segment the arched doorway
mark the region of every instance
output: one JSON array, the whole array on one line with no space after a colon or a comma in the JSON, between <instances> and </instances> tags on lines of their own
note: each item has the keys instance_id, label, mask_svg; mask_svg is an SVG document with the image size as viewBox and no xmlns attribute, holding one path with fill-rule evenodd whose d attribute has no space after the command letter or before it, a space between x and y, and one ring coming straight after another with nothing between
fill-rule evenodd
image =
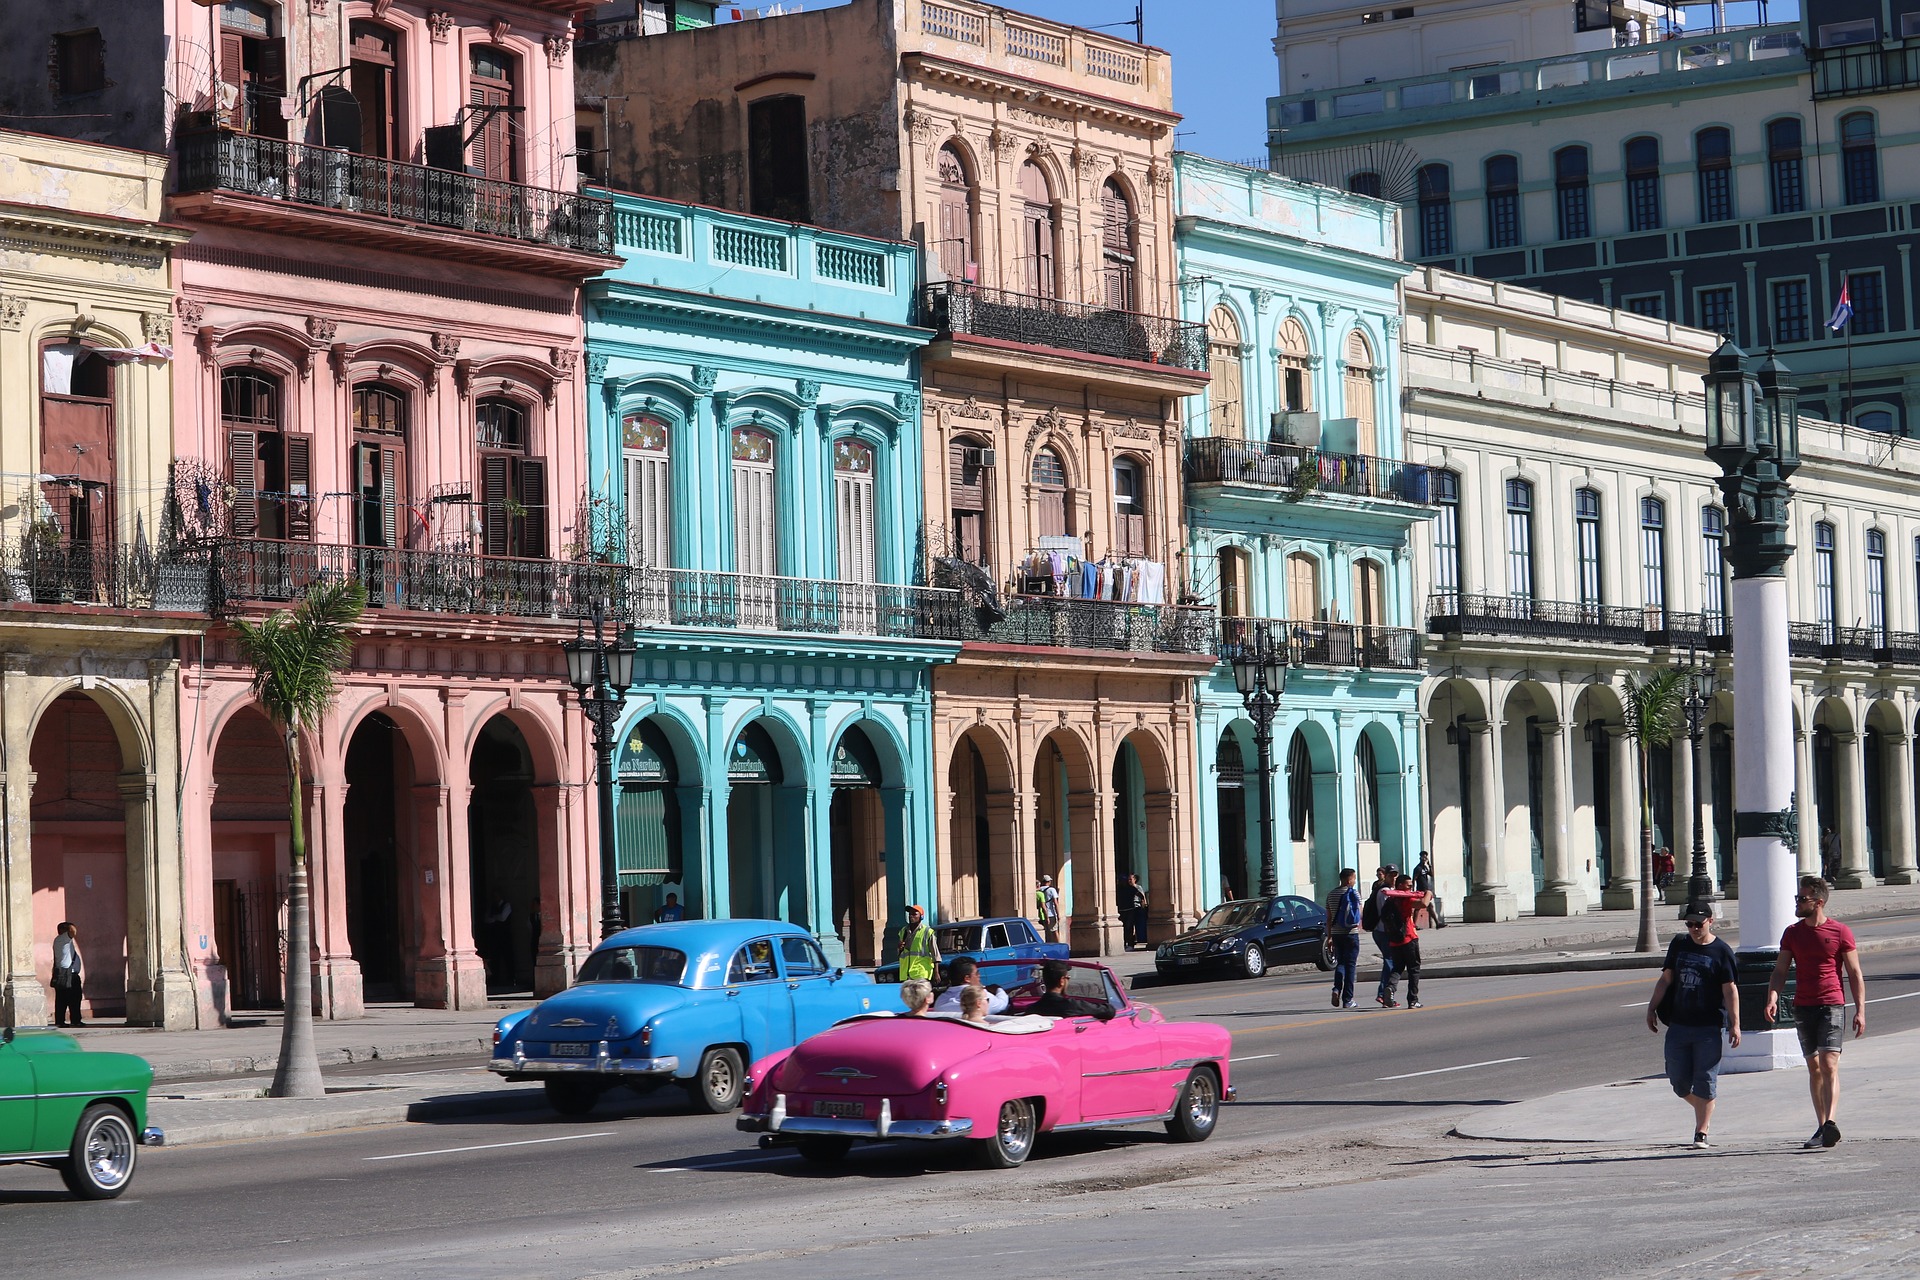
<instances>
[{"instance_id":1,"label":"arched doorway","mask_svg":"<svg viewBox=\"0 0 1920 1280\"><path fill-rule=\"evenodd\" d=\"M1123 741L1115 752L1112 769L1112 851L1116 889L1130 874L1139 876L1143 885L1147 883L1148 872L1146 844L1145 786L1138 752L1130 741Z\"/></svg>"},{"instance_id":2,"label":"arched doorway","mask_svg":"<svg viewBox=\"0 0 1920 1280\"><path fill-rule=\"evenodd\" d=\"M1387 726L1375 721L1364 726L1355 746L1353 786L1356 812L1356 848L1363 847L1370 833L1380 860L1408 870L1416 863L1419 851L1405 829L1404 779L1397 742ZM1324 894L1337 883L1338 866L1315 867L1315 884ZM1366 861L1363 854L1357 867Z\"/></svg>"},{"instance_id":3,"label":"arched doorway","mask_svg":"<svg viewBox=\"0 0 1920 1280\"><path fill-rule=\"evenodd\" d=\"M1175 862L1176 852L1170 770L1159 740L1146 730L1138 730L1124 739L1115 752L1113 805L1115 814L1114 853L1116 906L1119 886L1129 872L1138 876L1147 900L1149 938L1164 938L1178 932L1190 918L1191 903L1186 900L1192 889L1176 881ZM1126 844L1122 845L1121 815L1127 818Z\"/></svg>"},{"instance_id":4,"label":"arched doorway","mask_svg":"<svg viewBox=\"0 0 1920 1280\"><path fill-rule=\"evenodd\" d=\"M1254 849L1250 847L1249 798L1246 758L1234 726L1222 732L1216 749L1214 765L1216 798L1216 843L1219 883L1219 900L1228 901L1249 888Z\"/></svg>"},{"instance_id":5,"label":"arched doorway","mask_svg":"<svg viewBox=\"0 0 1920 1280\"><path fill-rule=\"evenodd\" d=\"M284 1003L284 943L280 916L286 891L280 851L288 837L288 789L284 747L277 732L257 708L249 706L238 711L223 727L213 754L213 794L209 815L215 962L224 978L225 994L215 1000L229 1010L279 1009Z\"/></svg>"},{"instance_id":6,"label":"arched doorway","mask_svg":"<svg viewBox=\"0 0 1920 1280\"><path fill-rule=\"evenodd\" d=\"M410 959L418 954L419 939L413 925L413 876L400 873L413 865L413 852L406 825L400 818L415 781L411 757L395 721L377 711L360 722L349 741L345 766L346 795L343 810L345 889L348 940L361 973L364 1000L369 1003L412 998L415 989Z\"/></svg>"},{"instance_id":7,"label":"arched doorway","mask_svg":"<svg viewBox=\"0 0 1920 1280\"><path fill-rule=\"evenodd\" d=\"M686 863L681 795L683 786L679 758L662 726L652 719L636 722L627 732L617 757L616 856L624 920L630 925L650 923L671 892L688 916L695 913L684 884Z\"/></svg>"},{"instance_id":8,"label":"arched doorway","mask_svg":"<svg viewBox=\"0 0 1920 1280\"><path fill-rule=\"evenodd\" d=\"M801 808L804 793L798 780L804 770L790 767L774 737L773 722L758 719L741 728L727 754L728 914L736 918L765 918L804 922L807 839Z\"/></svg>"},{"instance_id":9,"label":"arched doorway","mask_svg":"<svg viewBox=\"0 0 1920 1280\"><path fill-rule=\"evenodd\" d=\"M835 746L830 765L831 799L829 809L832 918L847 950L848 961L859 967L879 964L889 918L886 818L881 795L882 775L878 756L866 733L856 725L846 729Z\"/></svg>"},{"instance_id":10,"label":"arched doorway","mask_svg":"<svg viewBox=\"0 0 1920 1280\"><path fill-rule=\"evenodd\" d=\"M1502 717L1501 741L1506 843L1502 859L1509 887L1526 900L1543 892L1546 882L1546 790L1554 763L1549 755L1558 745L1542 727L1558 724L1551 697L1541 686L1525 683L1516 686L1508 697Z\"/></svg>"},{"instance_id":11,"label":"arched doorway","mask_svg":"<svg viewBox=\"0 0 1920 1280\"><path fill-rule=\"evenodd\" d=\"M472 788L468 811L470 882L474 943L486 967L489 991L531 991L535 945L530 926L534 898L539 897L539 841L533 791L534 773L530 750L519 728L505 716L496 715L484 724L474 744L468 770Z\"/></svg>"},{"instance_id":12,"label":"arched doorway","mask_svg":"<svg viewBox=\"0 0 1920 1280\"><path fill-rule=\"evenodd\" d=\"M1314 721L1304 721L1289 735L1285 763L1286 798L1285 835L1291 844L1291 859L1285 850L1277 852L1279 891L1317 897L1334 883L1343 849L1347 847L1342 832L1339 788L1342 775L1326 730Z\"/></svg>"},{"instance_id":13,"label":"arched doorway","mask_svg":"<svg viewBox=\"0 0 1920 1280\"><path fill-rule=\"evenodd\" d=\"M951 755L948 772L951 813L948 906L953 918L1026 913L1027 901L1025 887L1017 884L1013 865L1012 790L1006 755L1001 742L983 729L974 729L962 736Z\"/></svg>"},{"instance_id":14,"label":"arched doorway","mask_svg":"<svg viewBox=\"0 0 1920 1280\"><path fill-rule=\"evenodd\" d=\"M34 730L28 757L33 776L28 850L32 876L34 967L51 990L52 940L60 923L72 921L84 961L81 1021L128 1016L130 909L144 904L129 903L127 803L120 786L122 772L139 766L127 760L113 723L89 695L71 690L58 696L43 712Z\"/></svg>"},{"instance_id":15,"label":"arched doorway","mask_svg":"<svg viewBox=\"0 0 1920 1280\"><path fill-rule=\"evenodd\" d=\"M1033 787L1036 801L1033 818L1034 876L1049 875L1060 892L1061 930L1058 940L1069 941L1078 953L1103 954L1106 942L1100 925L1103 915L1111 920L1111 910L1096 900L1098 877L1089 863L1086 885L1076 884L1076 856L1092 852L1094 845L1093 821L1095 793L1092 761L1080 739L1068 731L1056 731L1041 741L1034 760ZM1117 943L1117 926L1111 930Z\"/></svg>"}]
</instances>

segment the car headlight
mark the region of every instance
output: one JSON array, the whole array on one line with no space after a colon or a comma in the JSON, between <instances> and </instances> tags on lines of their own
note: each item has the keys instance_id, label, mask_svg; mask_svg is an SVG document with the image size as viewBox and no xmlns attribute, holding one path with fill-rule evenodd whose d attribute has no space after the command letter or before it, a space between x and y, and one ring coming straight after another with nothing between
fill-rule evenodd
<instances>
[{"instance_id":1,"label":"car headlight","mask_svg":"<svg viewBox=\"0 0 1920 1280\"><path fill-rule=\"evenodd\" d=\"M1227 951L1236 950L1244 945L1244 939L1237 936L1219 940L1215 942L1212 949L1216 951Z\"/></svg>"},{"instance_id":2,"label":"car headlight","mask_svg":"<svg viewBox=\"0 0 1920 1280\"><path fill-rule=\"evenodd\" d=\"M1172 953L1170 946L1163 944L1156 949L1156 959L1160 960L1169 959Z\"/></svg>"}]
</instances>

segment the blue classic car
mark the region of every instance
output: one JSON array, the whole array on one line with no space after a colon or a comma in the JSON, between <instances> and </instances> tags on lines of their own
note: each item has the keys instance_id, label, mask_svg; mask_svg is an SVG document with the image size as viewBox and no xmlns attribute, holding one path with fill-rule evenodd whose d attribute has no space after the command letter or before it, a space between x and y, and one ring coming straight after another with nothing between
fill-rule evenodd
<instances>
[{"instance_id":1,"label":"blue classic car","mask_svg":"<svg viewBox=\"0 0 1920 1280\"><path fill-rule=\"evenodd\" d=\"M1069 959L1069 945L1063 942L1048 942L1042 939L1034 924L1023 917L1011 916L956 921L936 927L935 936L943 963L964 955L984 964L995 961ZM882 982L897 981L898 963L891 963L875 970L876 979ZM1030 971L1018 971L1018 981L1030 981Z\"/></svg>"},{"instance_id":2,"label":"blue classic car","mask_svg":"<svg viewBox=\"0 0 1920 1280\"><path fill-rule=\"evenodd\" d=\"M897 988L881 987L862 972L831 967L811 933L785 922L751 919L676 922L628 929L601 942L582 965L574 987L497 1022L490 1069L510 1080L541 1080L550 1104L563 1115L585 1115L604 1091L619 1084L644 1094L672 1081L682 1084L697 1109L720 1115L737 1106L742 1093L748 1063L785 1049L850 1015L900 1008Z\"/></svg>"}]
</instances>

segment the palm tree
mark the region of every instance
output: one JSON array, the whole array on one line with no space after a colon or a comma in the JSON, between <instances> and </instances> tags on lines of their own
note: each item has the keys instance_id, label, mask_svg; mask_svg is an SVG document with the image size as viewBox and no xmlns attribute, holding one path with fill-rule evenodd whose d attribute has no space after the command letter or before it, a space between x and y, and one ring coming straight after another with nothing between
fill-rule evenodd
<instances>
[{"instance_id":1,"label":"palm tree","mask_svg":"<svg viewBox=\"0 0 1920 1280\"><path fill-rule=\"evenodd\" d=\"M316 582L293 610L277 612L260 622L235 621L241 658L253 667L252 692L284 740L289 787L290 851L287 960L283 1030L279 1059L270 1093L273 1097L321 1097L325 1093L313 1038L310 906L301 784L300 734L319 723L337 694L336 674L347 666L352 652L350 629L364 610L366 589L356 581Z\"/></svg>"},{"instance_id":2,"label":"palm tree","mask_svg":"<svg viewBox=\"0 0 1920 1280\"><path fill-rule=\"evenodd\" d=\"M1640 915L1636 951L1646 953L1655 949L1653 894L1653 836L1650 758L1653 747L1668 745L1676 733L1683 710L1686 687L1685 675L1679 668L1662 668L1643 680L1628 672L1625 678L1625 696L1622 710L1626 731L1636 745L1640 784L1641 812L1641 874Z\"/></svg>"}]
</instances>

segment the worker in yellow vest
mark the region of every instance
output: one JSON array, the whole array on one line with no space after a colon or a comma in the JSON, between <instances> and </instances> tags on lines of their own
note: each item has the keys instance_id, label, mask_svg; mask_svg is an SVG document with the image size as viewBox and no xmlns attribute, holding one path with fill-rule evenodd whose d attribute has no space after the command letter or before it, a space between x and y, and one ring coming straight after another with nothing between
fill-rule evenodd
<instances>
[{"instance_id":1,"label":"worker in yellow vest","mask_svg":"<svg viewBox=\"0 0 1920 1280\"><path fill-rule=\"evenodd\" d=\"M925 922L924 913L919 905L908 905L905 914L906 923L898 932L899 977L902 982L933 979L941 962L941 957L933 929Z\"/></svg>"}]
</instances>

